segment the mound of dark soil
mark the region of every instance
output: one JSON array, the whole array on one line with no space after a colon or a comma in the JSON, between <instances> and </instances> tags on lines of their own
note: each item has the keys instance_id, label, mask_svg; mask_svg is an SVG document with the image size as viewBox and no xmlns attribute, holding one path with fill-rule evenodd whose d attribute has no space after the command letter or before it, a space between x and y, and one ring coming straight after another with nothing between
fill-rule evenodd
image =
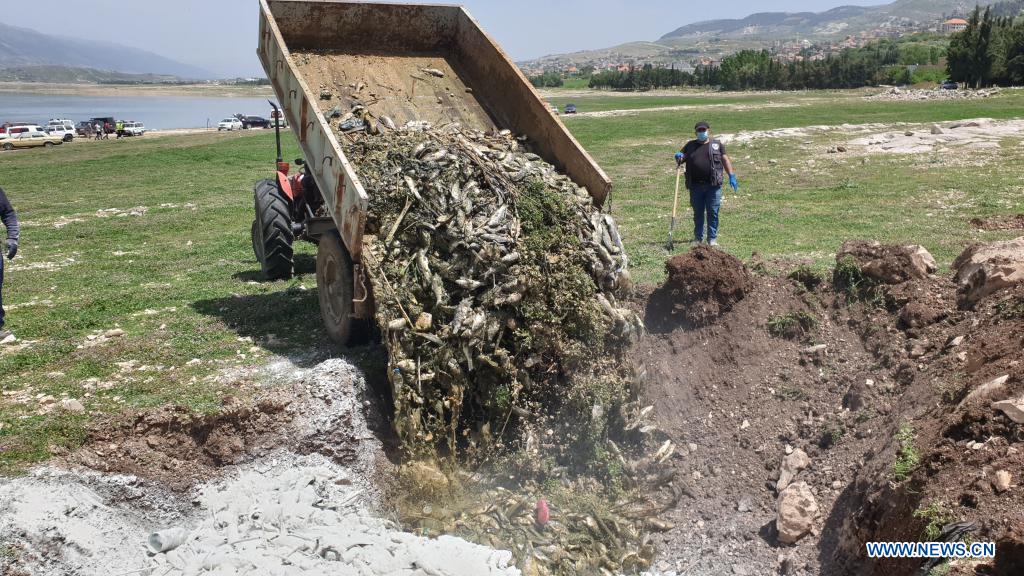
<instances>
[{"instance_id":1,"label":"mound of dark soil","mask_svg":"<svg viewBox=\"0 0 1024 576\"><path fill-rule=\"evenodd\" d=\"M282 442L281 430L295 415L288 408L290 400L277 398L267 398L254 403L244 403L226 398L221 409L210 415L197 415L185 407L169 406L119 416L112 420L100 422L90 428L85 447L68 457L69 462L107 473L132 474L146 479L159 481L173 490L187 490L195 480L208 477L216 467L239 462L247 455L274 447Z\"/></svg>"},{"instance_id":2,"label":"mound of dark soil","mask_svg":"<svg viewBox=\"0 0 1024 576\"><path fill-rule=\"evenodd\" d=\"M971 225L976 228L987 231L1010 230L1017 230L1024 229L1024 214L1015 214L1017 215L999 216L995 216L987 218L975 218L970 221Z\"/></svg>"},{"instance_id":3,"label":"mound of dark soil","mask_svg":"<svg viewBox=\"0 0 1024 576\"><path fill-rule=\"evenodd\" d=\"M685 254L673 257L666 262L667 280L663 285L651 293L646 306L645 323L651 332L669 332L678 327L690 328L708 325L729 310L749 292L753 285L751 276L741 261L730 255L706 246L700 246Z\"/></svg>"}]
</instances>

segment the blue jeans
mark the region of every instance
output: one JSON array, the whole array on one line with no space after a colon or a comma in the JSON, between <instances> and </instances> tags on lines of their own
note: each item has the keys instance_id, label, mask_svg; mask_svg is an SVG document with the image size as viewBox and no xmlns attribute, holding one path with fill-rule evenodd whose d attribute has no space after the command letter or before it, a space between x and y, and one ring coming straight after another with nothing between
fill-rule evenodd
<instances>
[{"instance_id":1,"label":"blue jeans","mask_svg":"<svg viewBox=\"0 0 1024 576\"><path fill-rule=\"evenodd\" d=\"M719 222L719 213L722 197L722 187L703 184L693 184L690 191L690 199L694 214L694 239L701 242L704 238L705 217L707 222L707 236L708 242L717 238Z\"/></svg>"}]
</instances>

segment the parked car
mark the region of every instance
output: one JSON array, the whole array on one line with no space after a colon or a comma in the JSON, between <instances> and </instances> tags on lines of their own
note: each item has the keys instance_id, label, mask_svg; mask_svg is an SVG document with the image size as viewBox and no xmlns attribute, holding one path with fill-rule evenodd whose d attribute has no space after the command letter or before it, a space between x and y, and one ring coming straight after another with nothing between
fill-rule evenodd
<instances>
[{"instance_id":1,"label":"parked car","mask_svg":"<svg viewBox=\"0 0 1024 576\"><path fill-rule=\"evenodd\" d=\"M559 113L559 108L555 105L549 105L550 110L556 115L560 114Z\"/></svg>"},{"instance_id":2,"label":"parked car","mask_svg":"<svg viewBox=\"0 0 1024 576\"><path fill-rule=\"evenodd\" d=\"M571 103L565 106L564 110L564 114L568 115L569 114L576 114L577 112L577 108L575 104Z\"/></svg>"},{"instance_id":3,"label":"parked car","mask_svg":"<svg viewBox=\"0 0 1024 576\"><path fill-rule=\"evenodd\" d=\"M123 132L124 136L142 136L147 130L147 129L142 122L132 121L123 122Z\"/></svg>"},{"instance_id":4,"label":"parked car","mask_svg":"<svg viewBox=\"0 0 1024 576\"><path fill-rule=\"evenodd\" d=\"M47 124L48 127L57 126L66 128L74 130L75 124L72 120L68 119L50 119Z\"/></svg>"},{"instance_id":5,"label":"parked car","mask_svg":"<svg viewBox=\"0 0 1024 576\"><path fill-rule=\"evenodd\" d=\"M228 130L227 131L239 130L243 129L243 125L241 121L236 118L224 118L218 125L218 131Z\"/></svg>"},{"instance_id":6,"label":"parked car","mask_svg":"<svg viewBox=\"0 0 1024 576\"><path fill-rule=\"evenodd\" d=\"M14 134L5 139L0 142L0 146L3 150L8 151L17 148L39 147L40 146L48 148L63 143L63 137L53 136L41 131L32 131Z\"/></svg>"},{"instance_id":7,"label":"parked car","mask_svg":"<svg viewBox=\"0 0 1024 576\"><path fill-rule=\"evenodd\" d=\"M63 142L72 142L76 134L74 127L70 127L63 125L48 125L45 129L46 133L52 136L60 137Z\"/></svg>"},{"instance_id":8,"label":"parked car","mask_svg":"<svg viewBox=\"0 0 1024 576\"><path fill-rule=\"evenodd\" d=\"M284 116L282 111L272 110L270 116L270 127L274 127L275 125L281 128L288 128L287 120Z\"/></svg>"},{"instance_id":9,"label":"parked car","mask_svg":"<svg viewBox=\"0 0 1024 576\"><path fill-rule=\"evenodd\" d=\"M94 131L93 123L86 121L80 121L76 126L76 134L79 136L84 137L92 135Z\"/></svg>"},{"instance_id":10,"label":"parked car","mask_svg":"<svg viewBox=\"0 0 1024 576\"><path fill-rule=\"evenodd\" d=\"M0 135L0 140L8 138L12 138L18 135L26 133L35 133L46 134L43 128L37 125L31 124L16 124L7 127Z\"/></svg>"},{"instance_id":11,"label":"parked car","mask_svg":"<svg viewBox=\"0 0 1024 576\"><path fill-rule=\"evenodd\" d=\"M241 119L244 129L259 128L270 128L271 124L270 120L257 116L246 116Z\"/></svg>"},{"instance_id":12,"label":"parked car","mask_svg":"<svg viewBox=\"0 0 1024 576\"><path fill-rule=\"evenodd\" d=\"M959 84L951 80L944 80L941 85L940 88L944 90L959 90Z\"/></svg>"}]
</instances>

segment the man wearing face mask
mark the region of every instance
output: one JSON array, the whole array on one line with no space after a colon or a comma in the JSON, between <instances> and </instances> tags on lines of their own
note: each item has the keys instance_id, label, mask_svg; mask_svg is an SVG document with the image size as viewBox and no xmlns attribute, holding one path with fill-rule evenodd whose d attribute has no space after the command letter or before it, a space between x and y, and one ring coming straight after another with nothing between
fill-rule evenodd
<instances>
[{"instance_id":1,"label":"man wearing face mask","mask_svg":"<svg viewBox=\"0 0 1024 576\"><path fill-rule=\"evenodd\" d=\"M724 146L720 141L711 138L710 124L703 120L695 125L696 139L689 142L676 155L677 166L685 166L685 180L694 214L695 231L691 246L699 246L705 239L705 221L707 226L706 238L709 245L718 246L719 211L722 197L722 187L728 174L728 182L734 191L738 190L738 181Z\"/></svg>"}]
</instances>

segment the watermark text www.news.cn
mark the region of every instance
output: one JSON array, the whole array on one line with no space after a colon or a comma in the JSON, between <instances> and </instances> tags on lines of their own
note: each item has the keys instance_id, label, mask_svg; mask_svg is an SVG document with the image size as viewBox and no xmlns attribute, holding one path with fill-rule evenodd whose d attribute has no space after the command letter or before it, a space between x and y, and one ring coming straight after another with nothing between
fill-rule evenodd
<instances>
[{"instance_id":1,"label":"watermark text www.news.cn","mask_svg":"<svg viewBox=\"0 0 1024 576\"><path fill-rule=\"evenodd\" d=\"M866 542L867 553L869 558L948 558L952 559L973 558L994 558L996 551L994 542L974 542L970 543L956 542Z\"/></svg>"}]
</instances>

